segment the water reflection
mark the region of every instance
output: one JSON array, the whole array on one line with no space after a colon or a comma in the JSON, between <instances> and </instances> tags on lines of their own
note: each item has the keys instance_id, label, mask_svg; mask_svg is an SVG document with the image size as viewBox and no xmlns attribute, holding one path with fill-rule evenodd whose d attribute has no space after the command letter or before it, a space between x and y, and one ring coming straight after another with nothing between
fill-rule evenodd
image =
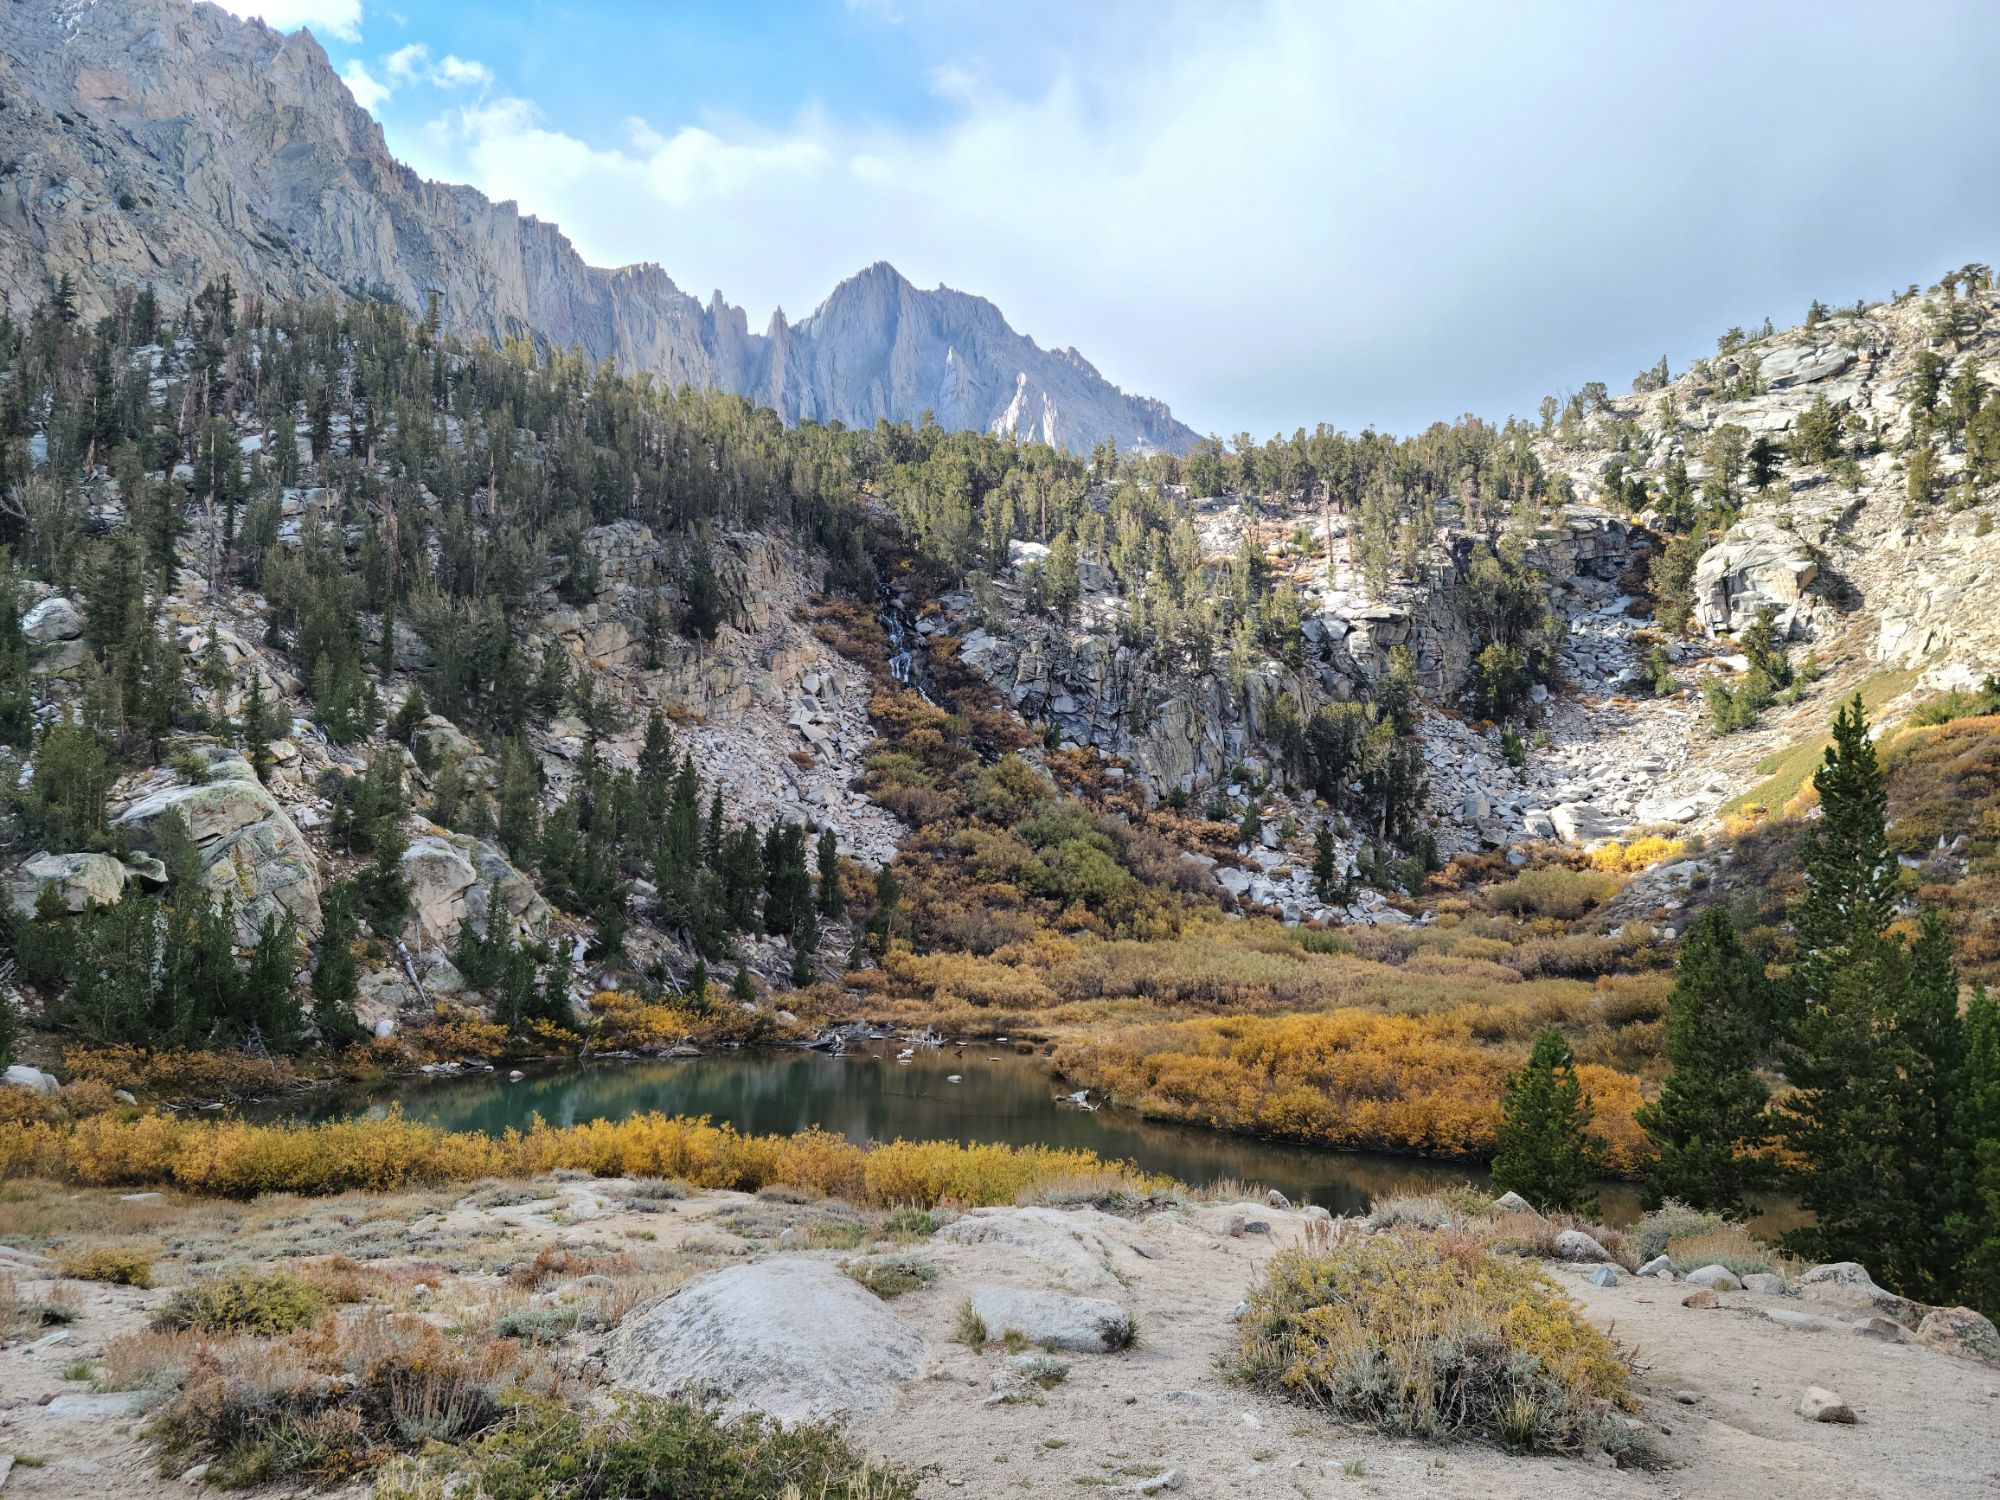
<instances>
[{"instance_id":1,"label":"water reflection","mask_svg":"<svg viewBox=\"0 0 2000 1500\"><path fill-rule=\"evenodd\" d=\"M948 1046L898 1063L894 1049L868 1048L841 1056L793 1051L722 1052L693 1058L609 1061L536 1072L516 1083L491 1073L406 1081L363 1097L331 1095L283 1110L288 1117L314 1120L379 1115L399 1103L408 1117L449 1129L490 1133L528 1126L537 1115L557 1127L648 1112L712 1117L748 1133L789 1133L815 1126L860 1142L905 1138L1083 1148L1197 1185L1233 1178L1278 1188L1296 1201L1320 1204L1336 1213L1362 1213L1378 1195L1488 1182L1483 1168L1394 1156L1326 1151L1148 1120L1108 1108L1089 1113L1056 1102L1059 1085L1038 1059L974 1045L960 1055ZM1638 1213L1636 1190L1629 1184L1607 1183L1601 1191L1609 1222L1627 1222Z\"/></svg>"}]
</instances>

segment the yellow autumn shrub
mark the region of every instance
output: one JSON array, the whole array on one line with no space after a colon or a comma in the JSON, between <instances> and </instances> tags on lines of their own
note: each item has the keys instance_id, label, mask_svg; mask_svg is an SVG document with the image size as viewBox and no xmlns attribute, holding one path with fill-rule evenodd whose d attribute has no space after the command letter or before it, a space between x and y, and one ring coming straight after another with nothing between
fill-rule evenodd
<instances>
[{"instance_id":1,"label":"yellow autumn shrub","mask_svg":"<svg viewBox=\"0 0 2000 1500\"><path fill-rule=\"evenodd\" d=\"M1476 1436L1496 1439L1519 1451L1579 1452L1618 1442L1625 1429L1610 1413L1631 1406L1628 1362L1537 1266L1499 1256L1462 1237L1417 1230L1325 1236L1316 1243L1279 1253L1249 1297L1235 1372L1243 1379L1390 1433L1439 1440Z\"/></svg>"},{"instance_id":2,"label":"yellow autumn shrub","mask_svg":"<svg viewBox=\"0 0 2000 1500\"><path fill-rule=\"evenodd\" d=\"M496 1136L440 1130L393 1113L383 1118L308 1125L263 1125L234 1120L190 1120L152 1112L127 1118L105 1114L70 1123L0 1122L0 1177L34 1176L92 1186L170 1186L206 1196L244 1198L275 1191L313 1195L447 1184L489 1177L530 1177L561 1169L678 1180L695 1187L751 1191L779 1182L873 1206L1000 1205L1036 1188L1084 1177L1117 1178L1139 1193L1159 1189L1166 1181L1084 1151L933 1141L860 1146L820 1129L792 1135L746 1135L725 1124L655 1113L556 1128L538 1120L530 1129Z\"/></svg>"}]
</instances>

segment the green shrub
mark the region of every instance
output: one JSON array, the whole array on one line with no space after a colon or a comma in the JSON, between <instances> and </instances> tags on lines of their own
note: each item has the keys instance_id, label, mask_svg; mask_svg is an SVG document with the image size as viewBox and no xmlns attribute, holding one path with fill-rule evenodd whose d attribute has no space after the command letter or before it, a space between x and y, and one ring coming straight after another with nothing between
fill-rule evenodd
<instances>
[{"instance_id":1,"label":"green shrub","mask_svg":"<svg viewBox=\"0 0 2000 1500\"><path fill-rule=\"evenodd\" d=\"M1723 1229L1726 1222L1721 1215L1689 1206L1668 1198L1658 1209L1645 1215L1626 1231L1629 1244L1641 1265L1666 1253L1671 1242L1687 1236L1708 1234Z\"/></svg>"},{"instance_id":2,"label":"green shrub","mask_svg":"<svg viewBox=\"0 0 2000 1500\"><path fill-rule=\"evenodd\" d=\"M64 1277L146 1289L153 1286L152 1257L144 1251L129 1247L98 1247L62 1257L58 1264Z\"/></svg>"},{"instance_id":3,"label":"green shrub","mask_svg":"<svg viewBox=\"0 0 2000 1500\"><path fill-rule=\"evenodd\" d=\"M1630 1406L1629 1366L1610 1340L1580 1318L1573 1303L1537 1268L1437 1234L1404 1232L1341 1237L1330 1244L1281 1252L1251 1294L1235 1370L1240 1378L1386 1432L1442 1440L1484 1435L1517 1450L1580 1452L1623 1439L1610 1410Z\"/></svg>"},{"instance_id":4,"label":"green shrub","mask_svg":"<svg viewBox=\"0 0 2000 1500\"><path fill-rule=\"evenodd\" d=\"M153 1318L155 1328L210 1333L286 1334L312 1325L328 1310L328 1300L324 1292L305 1279L283 1272L262 1275L243 1270L177 1290Z\"/></svg>"},{"instance_id":5,"label":"green shrub","mask_svg":"<svg viewBox=\"0 0 2000 1500\"><path fill-rule=\"evenodd\" d=\"M846 1274L880 1298L891 1299L935 1280L939 1273L935 1265L920 1257L905 1255L879 1257L851 1262L845 1268Z\"/></svg>"},{"instance_id":6,"label":"green shrub","mask_svg":"<svg viewBox=\"0 0 2000 1500\"><path fill-rule=\"evenodd\" d=\"M546 1344L558 1342L577 1326L580 1309L563 1306L531 1305L509 1309L494 1320L493 1331L497 1336L531 1344Z\"/></svg>"},{"instance_id":7,"label":"green shrub","mask_svg":"<svg viewBox=\"0 0 2000 1500\"><path fill-rule=\"evenodd\" d=\"M1488 898L1496 910L1517 915L1530 915L1570 921L1581 917L1619 889L1618 878L1601 872L1547 868L1521 871L1512 880L1495 888Z\"/></svg>"},{"instance_id":8,"label":"green shrub","mask_svg":"<svg viewBox=\"0 0 2000 1500\"><path fill-rule=\"evenodd\" d=\"M864 1459L833 1427L809 1423L786 1427L754 1413L732 1423L699 1406L650 1398L627 1398L610 1414L581 1414L557 1408L537 1409L462 1449L391 1469L377 1486L379 1500L433 1500L442 1494L476 1493L484 1500L623 1500L637 1496L699 1496L703 1500L768 1500L794 1494L818 1500L915 1500L918 1475Z\"/></svg>"}]
</instances>

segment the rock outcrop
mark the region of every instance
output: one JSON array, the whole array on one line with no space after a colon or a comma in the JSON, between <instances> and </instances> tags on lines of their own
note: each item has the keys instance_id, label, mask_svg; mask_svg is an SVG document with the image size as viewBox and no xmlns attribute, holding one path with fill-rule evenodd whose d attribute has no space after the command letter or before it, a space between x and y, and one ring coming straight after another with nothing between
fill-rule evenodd
<instances>
[{"instance_id":1,"label":"rock outcrop","mask_svg":"<svg viewBox=\"0 0 2000 1500\"><path fill-rule=\"evenodd\" d=\"M308 934L318 932L321 922L318 858L287 812L258 780L248 763L234 751L210 749L207 753L207 781L195 785L177 784L144 793L117 815L113 825L129 834L137 848L152 850L159 820L171 811L180 817L202 860L202 883L214 894L232 899L238 943L254 943L260 923L281 909L289 911Z\"/></svg>"},{"instance_id":2,"label":"rock outcrop","mask_svg":"<svg viewBox=\"0 0 2000 1500\"><path fill-rule=\"evenodd\" d=\"M885 1414L894 1407L902 1388L921 1376L927 1359L924 1339L870 1292L826 1262L796 1257L778 1257L705 1275L625 1319L606 1351L606 1370L614 1385L654 1395L687 1395L716 1402L730 1415L756 1409L788 1423Z\"/></svg>"},{"instance_id":3,"label":"rock outcrop","mask_svg":"<svg viewBox=\"0 0 2000 1500\"><path fill-rule=\"evenodd\" d=\"M740 392L794 420L813 418L862 426L934 412L939 422L1086 449L1108 437L1125 450L1186 449L1197 437L1159 402L1123 394L1073 349L1045 350L1012 329L991 302L943 287L924 292L881 263L843 282L810 318L788 325L781 311L761 336L718 292L705 306L652 263L606 269L587 266L560 229L466 187L427 181L396 160L308 31L286 35L187 0L122 0L118 5L22 0L0 8L0 154L12 167L0 180L0 291L22 315L63 269L75 275L85 316L109 310L119 290L149 283L178 303L226 270L242 292L379 295L423 314L434 300L448 329L495 340L525 335L681 384Z\"/></svg>"},{"instance_id":4,"label":"rock outcrop","mask_svg":"<svg viewBox=\"0 0 2000 1500\"><path fill-rule=\"evenodd\" d=\"M400 864L412 898L412 924L422 942L435 947L450 944L468 918L482 935L491 934L492 904L497 900L504 929L511 941L544 931L551 910L532 882L508 860L503 850L486 840L437 828L409 841Z\"/></svg>"},{"instance_id":5,"label":"rock outcrop","mask_svg":"<svg viewBox=\"0 0 2000 1500\"><path fill-rule=\"evenodd\" d=\"M9 899L16 913L31 914L36 910L43 889L52 885L67 912L78 913L96 906L115 905L123 895L129 872L118 860L102 853L39 853L25 862L9 883Z\"/></svg>"},{"instance_id":6,"label":"rock outcrop","mask_svg":"<svg viewBox=\"0 0 2000 1500\"><path fill-rule=\"evenodd\" d=\"M1794 632L1807 604L1806 592L1819 575L1819 565L1795 536L1771 520L1759 518L1740 522L1698 560L1693 579L1693 607L1696 622L1710 634L1741 632L1755 622L1762 608L1775 610L1774 624L1781 638Z\"/></svg>"}]
</instances>

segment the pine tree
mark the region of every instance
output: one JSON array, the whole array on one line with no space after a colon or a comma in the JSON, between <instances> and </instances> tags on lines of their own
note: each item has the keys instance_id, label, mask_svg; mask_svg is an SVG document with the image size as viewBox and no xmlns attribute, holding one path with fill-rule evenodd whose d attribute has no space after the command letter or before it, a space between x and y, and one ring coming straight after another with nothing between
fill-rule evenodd
<instances>
[{"instance_id":1,"label":"pine tree","mask_svg":"<svg viewBox=\"0 0 2000 1500\"><path fill-rule=\"evenodd\" d=\"M245 693L239 731L246 759L260 782L268 780L273 761L269 746L271 726L263 688L263 674L253 666L249 670L249 681Z\"/></svg>"},{"instance_id":2,"label":"pine tree","mask_svg":"<svg viewBox=\"0 0 2000 1500\"><path fill-rule=\"evenodd\" d=\"M1894 909L1895 864L1888 854L1886 835L1886 790L1859 694L1835 716L1832 744L1812 779L1822 815L1806 835L1801 855L1809 892L1791 916L1800 956L1790 975L1790 1002L1794 1016L1827 993L1833 972L1849 962L1865 959L1880 943Z\"/></svg>"},{"instance_id":3,"label":"pine tree","mask_svg":"<svg viewBox=\"0 0 2000 1500\"><path fill-rule=\"evenodd\" d=\"M323 904L324 920L311 980L312 1006L311 1018L324 1046L342 1047L366 1035L353 1010L358 991L358 972L351 946L356 931L354 891L347 883L335 886Z\"/></svg>"},{"instance_id":4,"label":"pine tree","mask_svg":"<svg viewBox=\"0 0 2000 1500\"><path fill-rule=\"evenodd\" d=\"M1965 1301L1992 1316L2000 1316L2000 1009L1982 986L1976 987L1964 1013L1964 1087L1960 1099L1956 1138L1958 1143L1959 1205L1952 1222L1953 1241L1962 1248L1962 1290Z\"/></svg>"},{"instance_id":5,"label":"pine tree","mask_svg":"<svg viewBox=\"0 0 2000 1500\"><path fill-rule=\"evenodd\" d=\"M791 978L795 987L803 988L813 983L816 977L814 961L820 938L817 916L812 901L803 902L798 912L792 935L793 943L793 962Z\"/></svg>"},{"instance_id":6,"label":"pine tree","mask_svg":"<svg viewBox=\"0 0 2000 1500\"><path fill-rule=\"evenodd\" d=\"M1596 1196L1589 1185L1599 1157L1597 1142L1587 1131L1593 1109L1582 1088L1570 1046L1559 1032L1551 1028L1538 1035L1526 1066L1507 1083L1503 1104L1503 1117L1491 1173L1495 1188L1518 1193L1541 1212L1596 1213Z\"/></svg>"},{"instance_id":7,"label":"pine tree","mask_svg":"<svg viewBox=\"0 0 2000 1500\"><path fill-rule=\"evenodd\" d=\"M1323 903L1333 903L1338 893L1338 876L1334 835L1329 824L1322 822L1315 834L1315 851L1312 869L1316 897Z\"/></svg>"},{"instance_id":8,"label":"pine tree","mask_svg":"<svg viewBox=\"0 0 2000 1500\"><path fill-rule=\"evenodd\" d=\"M842 890L837 841L831 825L822 828L817 839L816 850L818 881L817 899L820 913L831 920L837 920L845 914L845 898Z\"/></svg>"},{"instance_id":9,"label":"pine tree","mask_svg":"<svg viewBox=\"0 0 2000 1500\"><path fill-rule=\"evenodd\" d=\"M1712 906L1699 916L1682 941L1665 1031L1665 1051L1670 1070L1657 1098L1642 1105L1634 1116L1659 1152L1642 1194L1648 1209L1668 1198L1740 1218L1751 1211L1742 1194L1769 1175L1755 1153L1767 1131L1762 1118L1769 1092L1755 1072L1767 983L1762 964L1741 946L1726 910Z\"/></svg>"},{"instance_id":10,"label":"pine tree","mask_svg":"<svg viewBox=\"0 0 2000 1500\"><path fill-rule=\"evenodd\" d=\"M752 984L747 967L739 964L731 984L730 991L731 998L740 1004L754 1003L756 999L756 992Z\"/></svg>"}]
</instances>

